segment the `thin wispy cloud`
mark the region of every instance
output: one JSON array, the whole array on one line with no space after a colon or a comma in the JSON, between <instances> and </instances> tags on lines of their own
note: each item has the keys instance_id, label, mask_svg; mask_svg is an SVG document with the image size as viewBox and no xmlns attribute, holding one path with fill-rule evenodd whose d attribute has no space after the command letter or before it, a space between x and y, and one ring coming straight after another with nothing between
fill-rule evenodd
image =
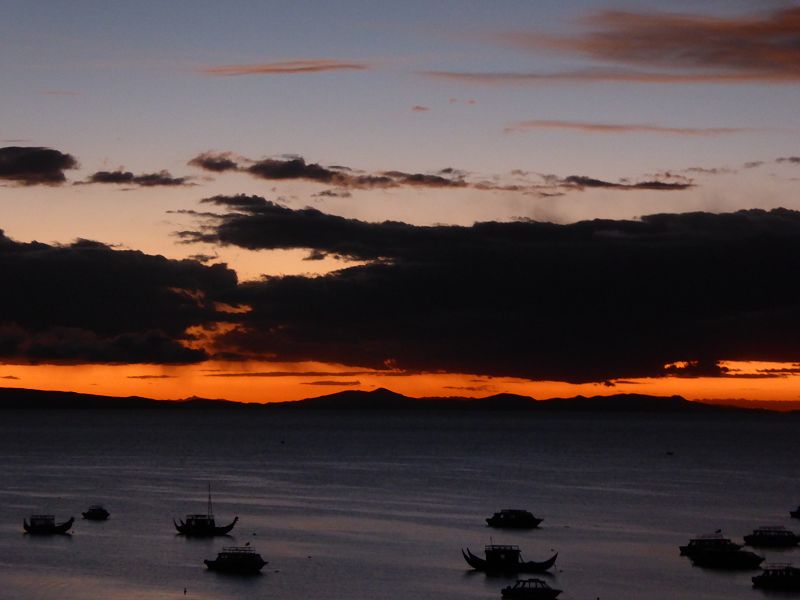
<instances>
[{"instance_id":1,"label":"thin wispy cloud","mask_svg":"<svg viewBox=\"0 0 800 600\"><path fill-rule=\"evenodd\" d=\"M737 17L659 12L603 11L590 14L581 20L582 31L572 35L551 35L541 31L514 31L495 34L490 41L540 55L544 51L584 57L593 63L586 67L567 70L510 72L437 70L423 72L428 76L449 80L493 84L545 82L678 84L707 83L800 83L800 47L796 41L800 35L800 7L793 6Z\"/></svg>"},{"instance_id":2,"label":"thin wispy cloud","mask_svg":"<svg viewBox=\"0 0 800 600\"><path fill-rule=\"evenodd\" d=\"M370 69L370 64L362 62L345 61L332 59L312 59L310 60L295 60L249 64L236 64L204 67L200 69L200 73L216 76L264 75L304 74L337 71L358 71Z\"/></svg>"},{"instance_id":3,"label":"thin wispy cloud","mask_svg":"<svg viewBox=\"0 0 800 600\"><path fill-rule=\"evenodd\" d=\"M749 128L717 127L709 128L674 127L646 124L622 124L556 120L528 120L514 122L505 127L504 133L514 133L547 129L557 129L578 131L586 133L605 133L612 134L645 133L663 134L687 136L707 136L732 134L749 132L753 130Z\"/></svg>"}]
</instances>

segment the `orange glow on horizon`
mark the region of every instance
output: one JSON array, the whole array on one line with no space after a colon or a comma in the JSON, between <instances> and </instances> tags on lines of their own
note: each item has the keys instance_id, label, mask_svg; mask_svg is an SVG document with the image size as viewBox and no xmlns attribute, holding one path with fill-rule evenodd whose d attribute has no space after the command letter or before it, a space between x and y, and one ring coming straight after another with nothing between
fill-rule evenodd
<instances>
[{"instance_id":1,"label":"orange glow on horizon","mask_svg":"<svg viewBox=\"0 0 800 600\"><path fill-rule=\"evenodd\" d=\"M367 391L382 387L413 397L439 396L483 397L499 393L513 393L541 399L560 397L608 395L622 393L637 393L655 395L680 395L690 400L717 399L741 399L763 401L800 401L800 375L794 373L795 363L732 362L724 364L733 376L688 378L680 377L645 378L581 384L452 373L428 373L410 374L398 371L381 372L338 365L308 362L298 363L254 362L241 363L207 362L188 366L142 365L90 365L68 366L42 365L0 365L0 386L66 391L115 396L141 396L164 400L198 397L248 402L269 402L297 400L350 389Z\"/></svg>"}]
</instances>

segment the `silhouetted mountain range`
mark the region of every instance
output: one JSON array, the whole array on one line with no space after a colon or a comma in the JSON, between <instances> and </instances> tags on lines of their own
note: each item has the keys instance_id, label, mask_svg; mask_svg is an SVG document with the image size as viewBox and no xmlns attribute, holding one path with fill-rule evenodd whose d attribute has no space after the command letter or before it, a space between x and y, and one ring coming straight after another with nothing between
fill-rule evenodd
<instances>
[{"instance_id":1,"label":"silhouetted mountain range","mask_svg":"<svg viewBox=\"0 0 800 600\"><path fill-rule=\"evenodd\" d=\"M16 388L0 388L0 409L164 409L331 410L413 410L542 411L571 411L697 413L736 413L769 412L761 405L757 408L747 408L714 403L706 403L689 401L680 396L656 396L637 394L620 394L608 396L557 398L542 400L514 394L499 394L482 398L448 397L413 398L382 388L371 391L350 390L297 401L265 403L243 403L217 399L191 398L167 401L134 396L119 397L57 391L51 391Z\"/></svg>"}]
</instances>

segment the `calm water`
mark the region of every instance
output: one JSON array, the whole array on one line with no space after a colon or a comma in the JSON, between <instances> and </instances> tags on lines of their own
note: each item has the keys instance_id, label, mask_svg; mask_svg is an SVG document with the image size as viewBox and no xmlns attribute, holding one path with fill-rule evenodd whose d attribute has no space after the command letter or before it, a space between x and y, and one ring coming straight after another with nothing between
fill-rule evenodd
<instances>
[{"instance_id":1,"label":"calm water","mask_svg":"<svg viewBox=\"0 0 800 600\"><path fill-rule=\"evenodd\" d=\"M563 600L590 599L764 598L749 582L753 572L723 573L694 568L676 549L692 535L718 529L737 539L759 525L776 524L800 529L787 514L800 500L796 418L735 417L551 415L421 413L53 412L2 412L0 421L0 598L22 600L185 598L219 600L253 598L320 600L500 599L500 588L512 581L470 572L459 553L467 545L479 555L488 542L518 544L527 559L542 560L558 550L557 570L547 581L564 591ZM200 541L176 536L170 519L192 512L205 512L206 483L211 480L218 523L241 518L231 537ZM244 578L207 572L202 564L223 546L251 542L268 562L261 576ZM37 537L22 535L22 518L41 512L78 517L72 536ZM527 508L545 520L539 530L508 532L486 528L483 518L504 507ZM82 521L79 512L100 501L113 513L105 524ZM771 561L800 563L800 550L762 552Z\"/></svg>"}]
</instances>

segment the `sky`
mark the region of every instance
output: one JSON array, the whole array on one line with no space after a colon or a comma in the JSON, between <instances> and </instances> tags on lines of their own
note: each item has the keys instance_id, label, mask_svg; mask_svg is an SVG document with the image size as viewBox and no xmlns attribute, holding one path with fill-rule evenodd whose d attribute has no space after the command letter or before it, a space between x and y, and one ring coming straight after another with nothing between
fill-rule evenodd
<instances>
[{"instance_id":1,"label":"sky","mask_svg":"<svg viewBox=\"0 0 800 600\"><path fill-rule=\"evenodd\" d=\"M264 402L383 387L416 396L481 396L508 391L542 398L627 392L682 395L691 399L799 400L800 389L800 285L794 281L800 254L800 2L769 0L460 2L140 2L60 1L34 3L5 0L0 38L0 385L170 399L195 396Z\"/></svg>"}]
</instances>

